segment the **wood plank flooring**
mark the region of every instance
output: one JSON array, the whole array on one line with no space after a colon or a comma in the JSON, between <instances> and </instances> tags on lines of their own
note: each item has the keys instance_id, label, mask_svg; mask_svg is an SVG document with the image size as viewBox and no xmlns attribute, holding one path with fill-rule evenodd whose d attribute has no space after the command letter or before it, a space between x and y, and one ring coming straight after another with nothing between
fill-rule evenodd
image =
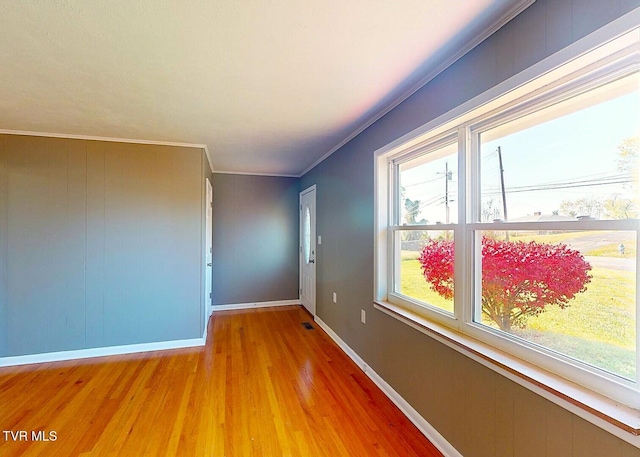
<instances>
[{"instance_id":1,"label":"wood plank flooring","mask_svg":"<svg viewBox=\"0 0 640 457\"><path fill-rule=\"evenodd\" d=\"M212 317L206 347L5 368L0 368L0 453L3 457L18 456L306 456L441 456L434 447L312 320L303 308L296 306L245 311L217 312ZM32 441L33 431L56 432L56 441ZM15 441L3 431L27 431L29 441ZM307 331L300 323L310 321L315 329Z\"/></svg>"}]
</instances>

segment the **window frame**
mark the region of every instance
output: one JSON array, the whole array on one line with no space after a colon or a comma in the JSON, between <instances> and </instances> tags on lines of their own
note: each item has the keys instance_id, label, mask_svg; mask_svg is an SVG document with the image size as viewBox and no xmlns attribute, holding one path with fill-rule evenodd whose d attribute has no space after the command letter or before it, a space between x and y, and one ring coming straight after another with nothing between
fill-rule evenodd
<instances>
[{"instance_id":1,"label":"window frame","mask_svg":"<svg viewBox=\"0 0 640 457\"><path fill-rule=\"evenodd\" d=\"M640 409L640 319L639 312L640 266L639 253L636 253L636 376L635 382L628 382L584 363L494 331L474 321L474 306L480 295L478 280L480 273L478 252L480 231L489 229L518 230L535 228L545 230L627 230L636 232L636 239L640 241L640 220L592 220L561 222L515 222L481 223L474 202L480 198L479 175L479 135L490 128L507 122L605 84L624 75L640 71L640 60L637 42L639 13L635 11L617 21L615 25L599 31L494 88L377 151L375 155L376 226L374 296L377 308L392 315L404 310L401 320L409 318L414 312L422 323L422 317L452 330L457 334L467 336L534 365L555 376L570 379L569 383L585 387L597 395L602 395L635 410ZM414 230L453 230L456 247L454 265L454 316L412 302L394 293L395 263L393 234L403 229L390 223L399 221L393 199L398 193L397 176L394 166L404 158L432 151L438 142L457 135L458 149L458 216L456 224L419 225L403 228ZM521 378L527 378L527 373L520 373ZM640 430L640 424L635 424L635 431Z\"/></svg>"},{"instance_id":2,"label":"window frame","mask_svg":"<svg viewBox=\"0 0 640 457\"><path fill-rule=\"evenodd\" d=\"M450 313L435 306L420 301L396 291L396 284L399 280L400 262L399 256L395 256L395 252L398 246L396 235L404 231L441 231L445 230L452 231L455 240L460 231L460 226L459 222L446 224L402 225L400 219L401 208L399 167L403 164L423 157L459 142L459 134L457 130L451 130L441 134L416 148L412 148L408 153L402 153L389 157L389 217L387 249L388 258L393 259L387 279L387 295L390 302L400 305L417 313L425 315L434 320L449 326L457 326L456 322L459 318L455 311L457 309L454 302L454 312ZM459 204L457 217L461 216ZM460 165L456 172L460 173ZM459 178L459 182L465 180Z\"/></svg>"}]
</instances>

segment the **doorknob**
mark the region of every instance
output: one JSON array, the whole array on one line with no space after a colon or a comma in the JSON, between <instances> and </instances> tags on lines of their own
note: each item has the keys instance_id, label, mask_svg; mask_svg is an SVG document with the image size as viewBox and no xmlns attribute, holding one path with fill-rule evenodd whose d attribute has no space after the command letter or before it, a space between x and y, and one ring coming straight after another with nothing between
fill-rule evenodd
<instances>
[{"instance_id":1,"label":"doorknob","mask_svg":"<svg viewBox=\"0 0 640 457\"><path fill-rule=\"evenodd\" d=\"M310 263L315 263L315 260L314 259L310 259L309 262Z\"/></svg>"},{"instance_id":2,"label":"doorknob","mask_svg":"<svg viewBox=\"0 0 640 457\"><path fill-rule=\"evenodd\" d=\"M207 266L210 266L208 267L212 266L212 263L207 263Z\"/></svg>"}]
</instances>

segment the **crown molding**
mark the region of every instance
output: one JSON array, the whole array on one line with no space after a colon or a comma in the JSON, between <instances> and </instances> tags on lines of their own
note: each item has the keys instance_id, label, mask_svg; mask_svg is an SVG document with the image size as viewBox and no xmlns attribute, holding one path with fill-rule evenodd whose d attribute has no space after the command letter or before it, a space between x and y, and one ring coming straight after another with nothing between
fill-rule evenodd
<instances>
[{"instance_id":1,"label":"crown molding","mask_svg":"<svg viewBox=\"0 0 640 457\"><path fill-rule=\"evenodd\" d=\"M212 157L206 144L201 144L174 142L135 139L81 135L61 133L41 132L16 130L0 129L0 134L26 136L47 137L54 138L73 139L94 141L115 142L121 143L140 144L167 146L195 148L204 150L209 161L210 166L213 172L212 161Z\"/></svg>"},{"instance_id":2,"label":"crown molding","mask_svg":"<svg viewBox=\"0 0 640 457\"><path fill-rule=\"evenodd\" d=\"M536 0L521 0L513 5L513 7L506 12L479 34L470 39L459 51L451 55L451 57L439 65L389 104L366 121L352 133L299 174L298 177L302 177L373 124L391 111L465 55L534 3Z\"/></svg>"},{"instance_id":3,"label":"crown molding","mask_svg":"<svg viewBox=\"0 0 640 457\"><path fill-rule=\"evenodd\" d=\"M274 177L300 178L303 175L289 174L266 173L254 172L234 171L216 170L215 169L214 174L219 174L240 175L251 176Z\"/></svg>"}]
</instances>

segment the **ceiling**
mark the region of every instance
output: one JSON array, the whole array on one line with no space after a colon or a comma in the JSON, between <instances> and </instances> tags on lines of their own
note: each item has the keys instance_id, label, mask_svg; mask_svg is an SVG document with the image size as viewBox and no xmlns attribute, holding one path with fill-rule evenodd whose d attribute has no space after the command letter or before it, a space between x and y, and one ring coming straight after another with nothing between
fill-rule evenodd
<instances>
[{"instance_id":1,"label":"ceiling","mask_svg":"<svg viewBox=\"0 0 640 457\"><path fill-rule=\"evenodd\" d=\"M298 176L388 111L531 1L515 0L298 0L136 0L23 0L0 2L0 82L0 129L73 135L200 144L206 145L215 171Z\"/></svg>"}]
</instances>

